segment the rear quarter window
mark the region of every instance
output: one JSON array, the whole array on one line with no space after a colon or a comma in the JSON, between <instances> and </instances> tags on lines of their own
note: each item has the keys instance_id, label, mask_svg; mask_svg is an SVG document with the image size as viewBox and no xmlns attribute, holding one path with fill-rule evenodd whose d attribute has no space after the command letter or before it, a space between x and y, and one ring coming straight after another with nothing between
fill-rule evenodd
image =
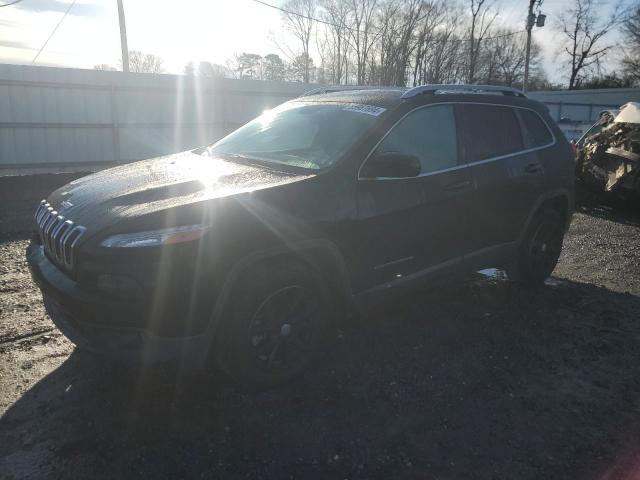
<instances>
[{"instance_id":1,"label":"rear quarter window","mask_svg":"<svg viewBox=\"0 0 640 480\"><path fill-rule=\"evenodd\" d=\"M480 161L514 153L524 150L524 144L520 127L520 123L512 107L495 105L465 104L463 108L463 115L465 127L465 135L467 139L467 157L468 162Z\"/></svg>"},{"instance_id":2,"label":"rear quarter window","mask_svg":"<svg viewBox=\"0 0 640 480\"><path fill-rule=\"evenodd\" d=\"M523 136L526 148L535 148L544 146L549 144L554 140L548 127L538 114L531 110L525 109L517 109L519 115L522 121L523 131Z\"/></svg>"}]
</instances>

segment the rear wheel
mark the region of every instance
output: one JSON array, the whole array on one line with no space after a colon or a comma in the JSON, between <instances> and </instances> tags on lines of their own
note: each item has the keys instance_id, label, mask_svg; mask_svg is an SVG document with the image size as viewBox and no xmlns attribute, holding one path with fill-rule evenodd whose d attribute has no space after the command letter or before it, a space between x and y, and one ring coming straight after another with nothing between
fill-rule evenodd
<instances>
[{"instance_id":1,"label":"rear wheel","mask_svg":"<svg viewBox=\"0 0 640 480\"><path fill-rule=\"evenodd\" d=\"M286 382L303 373L323 351L332 330L334 309L330 290L319 274L301 265L295 264L266 265L253 269L244 276L235 288L226 313L223 326L218 335L216 345L218 366L243 386L254 388L266 388Z\"/></svg>"},{"instance_id":2,"label":"rear wheel","mask_svg":"<svg viewBox=\"0 0 640 480\"><path fill-rule=\"evenodd\" d=\"M515 264L508 272L509 278L518 282L530 285L540 285L550 276L557 264L562 248L564 236L564 221L561 215L555 210L547 209L536 214L528 228L519 250L518 257Z\"/></svg>"}]
</instances>

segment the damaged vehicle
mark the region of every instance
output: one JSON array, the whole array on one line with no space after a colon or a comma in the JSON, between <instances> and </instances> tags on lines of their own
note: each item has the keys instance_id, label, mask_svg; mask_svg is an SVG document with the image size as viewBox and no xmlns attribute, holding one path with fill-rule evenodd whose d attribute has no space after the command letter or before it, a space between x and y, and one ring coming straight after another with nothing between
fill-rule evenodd
<instances>
[{"instance_id":1,"label":"damaged vehicle","mask_svg":"<svg viewBox=\"0 0 640 480\"><path fill-rule=\"evenodd\" d=\"M634 205L640 205L640 103L630 102L621 107L619 111L614 110L601 112L599 120L576 144L576 177L578 181L586 190L607 195Z\"/></svg>"},{"instance_id":2,"label":"damaged vehicle","mask_svg":"<svg viewBox=\"0 0 640 480\"><path fill-rule=\"evenodd\" d=\"M322 353L343 313L369 308L390 295L454 280L466 273L493 267L506 269L512 280L539 285L551 274L557 262L573 208L573 150L543 106L514 89L494 86L432 85L409 89L315 92L286 103L266 113L209 147L115 167L71 182L47 196L36 208L33 239L27 250L28 264L52 320L78 347L121 359L152 362L179 357L184 368L188 365L219 367L242 385L262 388L286 381L305 371Z\"/></svg>"}]
</instances>

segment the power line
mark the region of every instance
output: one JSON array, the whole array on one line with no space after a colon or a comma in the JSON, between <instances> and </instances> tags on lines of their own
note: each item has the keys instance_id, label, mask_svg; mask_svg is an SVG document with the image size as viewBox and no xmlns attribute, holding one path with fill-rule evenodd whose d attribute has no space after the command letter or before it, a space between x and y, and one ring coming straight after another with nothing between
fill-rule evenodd
<instances>
[{"instance_id":1,"label":"power line","mask_svg":"<svg viewBox=\"0 0 640 480\"><path fill-rule=\"evenodd\" d=\"M312 17L302 14L288 10L278 6L267 3L261 0L251 0L257 3L280 11L284 13L290 14L298 17L328 25L329 26L340 27L348 29L348 30L357 31L356 29L353 29L344 25L341 26L324 20Z\"/></svg>"},{"instance_id":2,"label":"power line","mask_svg":"<svg viewBox=\"0 0 640 480\"><path fill-rule=\"evenodd\" d=\"M383 33L380 31L367 32L344 25L340 25L321 19L288 10L284 8L266 2L262 0L251 0L251 1L273 9L278 10L284 13L320 23L337 28L342 28L354 32L358 32L367 35L373 34L378 35ZM519 30L503 34L483 38L482 41L507 37L526 32L526 30ZM470 41L470 39L451 39L450 42L461 42Z\"/></svg>"},{"instance_id":3,"label":"power line","mask_svg":"<svg viewBox=\"0 0 640 480\"><path fill-rule=\"evenodd\" d=\"M23 1L24 0L15 0L13 1L8 3L2 4L1 3L0 8L4 7L8 7L9 6L14 5Z\"/></svg>"},{"instance_id":4,"label":"power line","mask_svg":"<svg viewBox=\"0 0 640 480\"><path fill-rule=\"evenodd\" d=\"M77 0L73 0L65 12L52 31L42 46L34 57L31 63L33 65L52 37L55 33L62 22L64 20L71 9L75 4Z\"/></svg>"},{"instance_id":5,"label":"power line","mask_svg":"<svg viewBox=\"0 0 640 480\"><path fill-rule=\"evenodd\" d=\"M517 30L519 31L515 31L503 34L493 36L485 37L481 40L483 41L495 39L503 38L523 33L527 30ZM468 39L453 39L455 40L450 40L453 41L471 41Z\"/></svg>"}]
</instances>

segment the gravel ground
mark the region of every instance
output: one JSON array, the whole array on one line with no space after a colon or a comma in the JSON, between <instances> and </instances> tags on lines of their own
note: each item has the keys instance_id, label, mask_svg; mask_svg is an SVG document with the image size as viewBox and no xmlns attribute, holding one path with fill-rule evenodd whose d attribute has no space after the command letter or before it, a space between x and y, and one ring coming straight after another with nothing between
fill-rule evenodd
<instances>
[{"instance_id":1,"label":"gravel ground","mask_svg":"<svg viewBox=\"0 0 640 480\"><path fill-rule=\"evenodd\" d=\"M401 298L343 327L325 361L297 383L277 390L252 395L240 392L215 375L186 375L178 368L145 370L116 367L76 351L47 318L38 291L30 280L24 256L28 236L26 220L36 200L25 194L22 203L1 202L0 222L0 478L279 478L600 479L640 479L640 252L640 212L593 208L575 215L555 277L543 288L527 291L498 278L476 278L435 292Z\"/></svg>"}]
</instances>

